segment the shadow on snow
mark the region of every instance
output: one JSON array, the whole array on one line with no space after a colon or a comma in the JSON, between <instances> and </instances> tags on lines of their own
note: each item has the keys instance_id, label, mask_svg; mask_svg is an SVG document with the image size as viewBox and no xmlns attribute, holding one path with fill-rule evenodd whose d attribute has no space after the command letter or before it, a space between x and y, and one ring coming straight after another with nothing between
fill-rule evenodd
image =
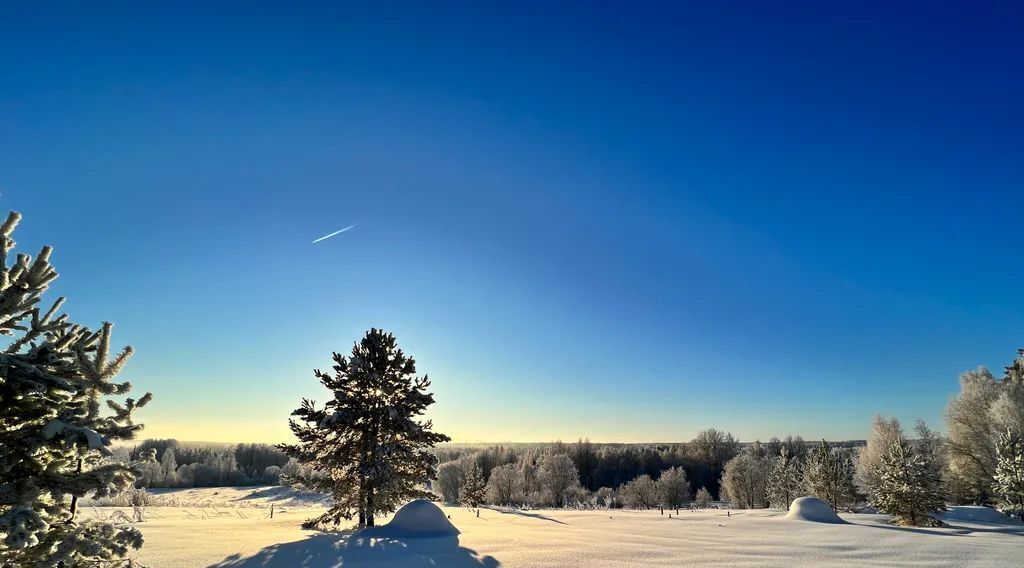
<instances>
[{"instance_id":1,"label":"shadow on snow","mask_svg":"<svg viewBox=\"0 0 1024 568\"><path fill-rule=\"evenodd\" d=\"M537 513L532 513L517 509L500 507L490 507L489 510L504 514L508 514L543 520L553 522L559 524L565 525L568 523Z\"/></svg>"},{"instance_id":2,"label":"shadow on snow","mask_svg":"<svg viewBox=\"0 0 1024 568\"><path fill-rule=\"evenodd\" d=\"M347 568L351 567L430 568L448 567L455 568L497 568L501 564L491 556L480 557L475 551L460 546L458 536L426 538L403 538L386 535L372 529L348 533L320 533L302 540L268 546L251 556L231 555L212 567L217 568Z\"/></svg>"}]
</instances>

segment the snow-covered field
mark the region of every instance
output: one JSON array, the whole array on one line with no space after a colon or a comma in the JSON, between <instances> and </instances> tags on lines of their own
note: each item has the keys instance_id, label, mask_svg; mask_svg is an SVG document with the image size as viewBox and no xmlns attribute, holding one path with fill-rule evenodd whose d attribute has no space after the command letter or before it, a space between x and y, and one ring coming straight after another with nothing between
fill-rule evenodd
<instances>
[{"instance_id":1,"label":"snow-covered field","mask_svg":"<svg viewBox=\"0 0 1024 568\"><path fill-rule=\"evenodd\" d=\"M483 509L479 518L462 508L442 508L462 534L455 537L427 538L398 538L381 531L370 537L356 533L320 533L300 529L301 520L322 511L322 502L312 495L298 495L285 488L206 488L163 492L161 498L175 506L147 508L147 520L139 525L147 543L134 557L150 568L188 567L303 568L361 566L455 568L473 567L778 566L836 566L1005 567L1024 566L1024 525L1008 521L987 508L955 507L946 517L948 528L906 528L889 525L886 515L843 514L843 525L785 519L785 512L720 510L684 511L677 517L655 511L561 510L507 511ZM87 515L110 515L112 508L89 508ZM271 503L274 507L274 519L268 518Z\"/></svg>"}]
</instances>

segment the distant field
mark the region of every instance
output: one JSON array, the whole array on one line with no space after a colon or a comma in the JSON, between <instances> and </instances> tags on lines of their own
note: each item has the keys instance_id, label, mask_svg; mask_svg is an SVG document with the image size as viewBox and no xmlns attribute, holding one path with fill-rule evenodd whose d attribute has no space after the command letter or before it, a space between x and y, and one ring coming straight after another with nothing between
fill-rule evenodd
<instances>
[{"instance_id":1,"label":"distant field","mask_svg":"<svg viewBox=\"0 0 1024 568\"><path fill-rule=\"evenodd\" d=\"M285 488L203 488L161 492L177 506L147 508L147 521L139 524L147 543L134 557L150 568L233 567L258 568L383 567L544 567L589 566L604 568L635 566L845 566L1005 568L1024 564L1024 525L1002 520L989 509L963 507L952 510L947 528L904 528L888 525L886 515L862 514L842 515L847 524L829 525L783 519L780 511L685 511L671 518L656 511L566 510L504 511L483 509L479 518L465 508L443 508L462 535L454 539L369 539L350 534L304 531L300 527L302 520L323 510L313 495L295 495ZM87 515L109 515L114 508L89 508ZM269 518L270 504L274 504L274 519Z\"/></svg>"}]
</instances>

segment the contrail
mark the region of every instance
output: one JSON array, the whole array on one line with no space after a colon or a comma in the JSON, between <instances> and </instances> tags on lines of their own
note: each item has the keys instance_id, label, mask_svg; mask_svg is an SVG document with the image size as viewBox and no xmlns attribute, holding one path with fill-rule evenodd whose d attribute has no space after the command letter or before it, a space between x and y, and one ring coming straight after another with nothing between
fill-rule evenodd
<instances>
[{"instance_id":1,"label":"contrail","mask_svg":"<svg viewBox=\"0 0 1024 568\"><path fill-rule=\"evenodd\" d=\"M356 227L357 223L333 232L319 238L315 239L312 243L316 243L337 235L341 233L345 232Z\"/></svg>"}]
</instances>

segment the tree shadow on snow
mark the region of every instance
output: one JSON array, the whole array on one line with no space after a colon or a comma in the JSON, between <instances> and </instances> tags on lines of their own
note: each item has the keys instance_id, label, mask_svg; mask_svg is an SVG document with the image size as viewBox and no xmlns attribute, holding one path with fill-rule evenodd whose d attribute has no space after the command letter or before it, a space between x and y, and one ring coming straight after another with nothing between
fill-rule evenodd
<instances>
[{"instance_id":1,"label":"tree shadow on snow","mask_svg":"<svg viewBox=\"0 0 1024 568\"><path fill-rule=\"evenodd\" d=\"M565 522L537 513L531 513L521 510L509 508L490 508L490 510L504 514L509 514L544 520L565 525Z\"/></svg>"},{"instance_id":2,"label":"tree shadow on snow","mask_svg":"<svg viewBox=\"0 0 1024 568\"><path fill-rule=\"evenodd\" d=\"M1024 527L1012 526L1003 526L995 525L990 528L975 526L963 526L946 522L945 526L937 527L917 527L903 526L892 524L863 524L860 526L867 526L875 528L941 536L963 536L975 533L998 533L1002 534L1024 536Z\"/></svg>"},{"instance_id":3,"label":"tree shadow on snow","mask_svg":"<svg viewBox=\"0 0 1024 568\"><path fill-rule=\"evenodd\" d=\"M403 538L379 535L371 530L348 533L321 533L302 540L268 546L251 556L246 557L236 554L227 557L211 568L347 568L351 567L426 568L497 568L501 564L491 556L481 557L473 550L460 546L458 536L425 538Z\"/></svg>"}]
</instances>

